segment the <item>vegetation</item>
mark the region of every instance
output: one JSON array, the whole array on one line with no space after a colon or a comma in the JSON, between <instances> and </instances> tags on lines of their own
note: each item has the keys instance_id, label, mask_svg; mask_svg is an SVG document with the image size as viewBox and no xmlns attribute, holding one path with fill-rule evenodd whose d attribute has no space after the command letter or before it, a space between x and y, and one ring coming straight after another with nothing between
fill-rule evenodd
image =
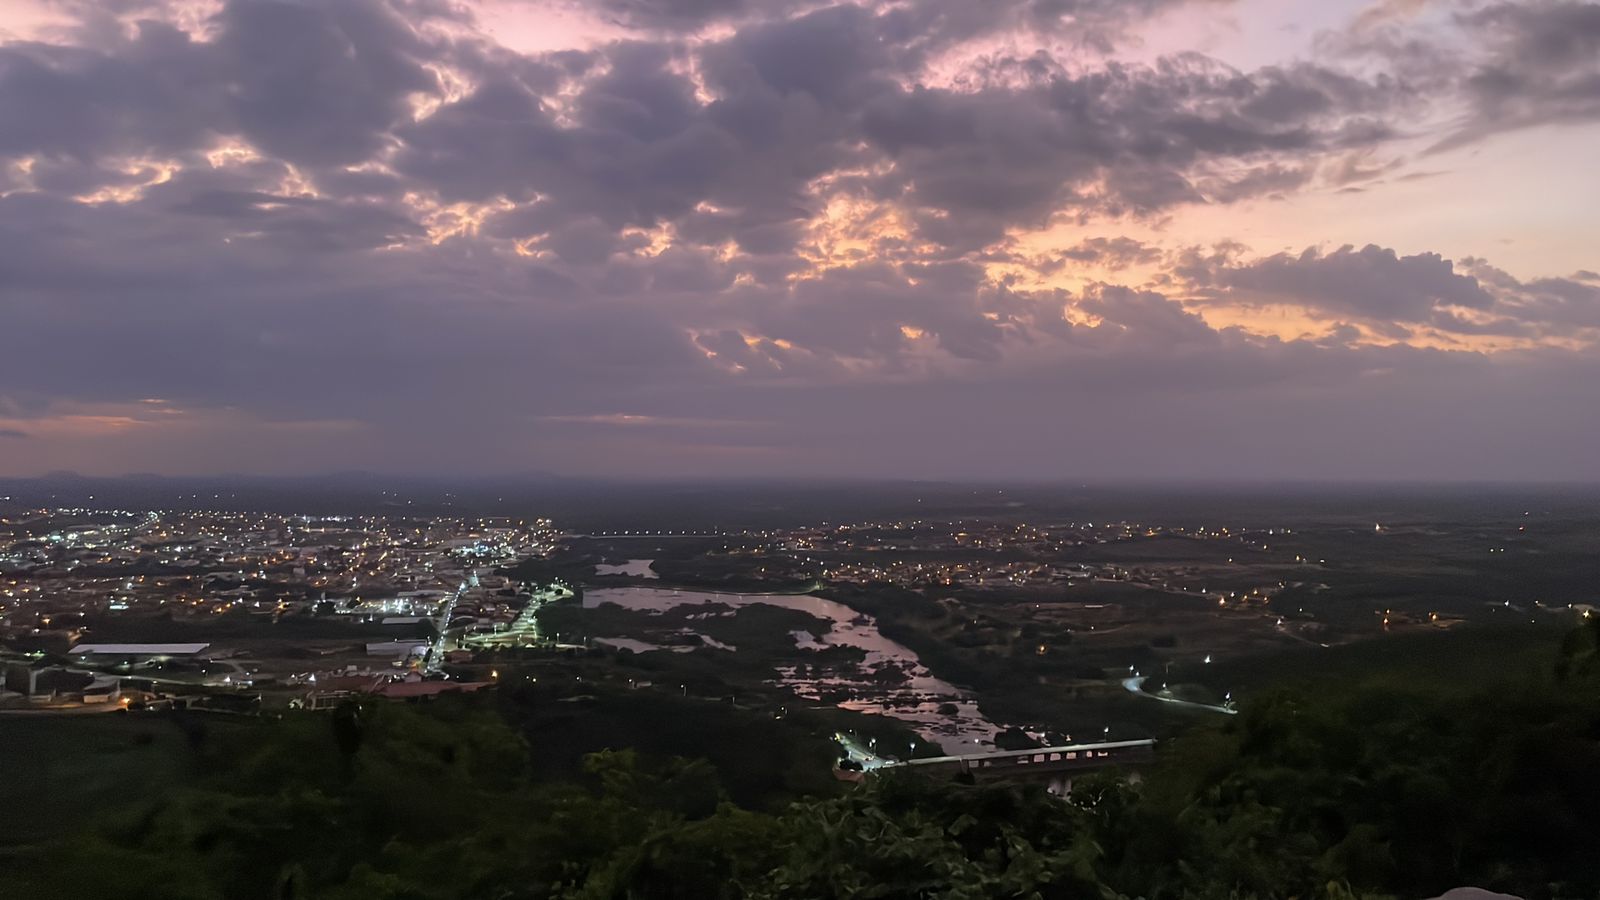
<instances>
[{"instance_id":1,"label":"vegetation","mask_svg":"<svg viewBox=\"0 0 1600 900\"><path fill-rule=\"evenodd\" d=\"M877 776L851 790L817 778L817 745L783 753L786 725L733 711L672 730L665 723L688 716L693 699L600 698L620 704L610 725L559 722L558 701L523 687L427 705L348 705L333 712L181 732L150 720L118 719L128 750L110 746L111 723L88 723L99 765L117 767L133 787L119 801L104 774L60 799L90 811L75 827L29 831L24 816L14 819L0 868L0 897L192 900L267 898L729 898L1045 898L1426 897L1468 883L1529 897L1593 897L1600 892L1600 817L1600 626L1587 625L1569 636L1542 671L1467 690L1416 681L1293 689L1262 695L1238 716L1171 740L1137 783L1112 772L1083 778L1065 801L1030 787L943 783L911 776ZM187 758L186 772L162 771L160 791L139 789L137 773L155 748ZM640 749L591 752L573 769L561 762L583 745L638 740ZM646 741L620 727L637 716L665 736ZM738 760L761 760L795 773L737 772ZM698 734L701 750L720 742L715 762L683 758ZM612 732L587 739L561 733L568 728Z\"/></svg>"}]
</instances>

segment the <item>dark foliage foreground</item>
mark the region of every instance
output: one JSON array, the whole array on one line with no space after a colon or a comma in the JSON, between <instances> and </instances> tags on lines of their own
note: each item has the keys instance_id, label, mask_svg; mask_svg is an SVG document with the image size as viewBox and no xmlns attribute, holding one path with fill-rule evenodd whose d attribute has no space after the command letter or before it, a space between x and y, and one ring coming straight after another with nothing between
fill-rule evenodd
<instances>
[{"instance_id":1,"label":"dark foliage foreground","mask_svg":"<svg viewBox=\"0 0 1600 900\"><path fill-rule=\"evenodd\" d=\"M184 788L106 808L78 834L9 850L0 875L0 896L15 898L434 900L514 898L804 898L1427 897L1466 883L1533 897L1596 897L1600 887L1600 687L1594 627L1569 638L1551 675L1469 695L1417 685L1264 697L1227 725L1195 731L1164 746L1160 762L1135 783L1111 774L1082 780L1068 802L1035 790L889 777L838 795L740 808L727 800L719 772L708 763L607 751L590 756L581 777L553 783L538 777L539 735L523 736L508 705L474 702L429 707L358 706L193 737L196 772Z\"/></svg>"}]
</instances>

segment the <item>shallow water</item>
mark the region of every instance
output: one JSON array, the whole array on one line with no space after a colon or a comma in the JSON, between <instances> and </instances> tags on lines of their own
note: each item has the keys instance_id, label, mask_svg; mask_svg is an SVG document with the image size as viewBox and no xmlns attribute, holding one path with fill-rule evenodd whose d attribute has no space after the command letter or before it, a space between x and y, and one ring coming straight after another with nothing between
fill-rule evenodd
<instances>
[{"instance_id":1,"label":"shallow water","mask_svg":"<svg viewBox=\"0 0 1600 900\"><path fill-rule=\"evenodd\" d=\"M669 647L640 640L628 638L610 637L612 638L594 638L594 643L639 653L658 650L670 650L676 652L688 652L696 648L685 646L677 646Z\"/></svg>"},{"instance_id":2,"label":"shallow water","mask_svg":"<svg viewBox=\"0 0 1600 900\"><path fill-rule=\"evenodd\" d=\"M821 650L833 646L857 647L866 653L860 665L831 666L819 672L813 667L777 667L777 682L812 700L844 690L852 696L836 704L843 708L893 717L911 725L914 730L952 752L970 751L991 744L998 728L983 717L967 693L933 675L910 649L880 634L875 620L833 600L807 595L731 594L635 586L586 590L582 604L589 609L611 602L627 609L658 612L690 604L719 604L736 608L758 603L800 610L832 623L829 631L818 639L806 631L790 632L799 648ZM874 681L872 676L888 668L900 669L906 677L885 683ZM949 703L957 707L954 714L939 713L939 706ZM605 643L621 646L620 639L604 639ZM648 645L649 649L683 649Z\"/></svg>"},{"instance_id":3,"label":"shallow water","mask_svg":"<svg viewBox=\"0 0 1600 900\"><path fill-rule=\"evenodd\" d=\"M596 564L596 575L625 575L653 579L658 578L657 574L651 567L655 559L631 559L622 564Z\"/></svg>"}]
</instances>

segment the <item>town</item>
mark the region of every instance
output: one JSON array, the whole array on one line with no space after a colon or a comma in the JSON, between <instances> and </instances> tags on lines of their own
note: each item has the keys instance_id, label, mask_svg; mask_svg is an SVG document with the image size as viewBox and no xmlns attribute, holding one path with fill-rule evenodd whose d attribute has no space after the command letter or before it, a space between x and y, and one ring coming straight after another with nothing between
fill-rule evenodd
<instances>
[{"instance_id":1,"label":"town","mask_svg":"<svg viewBox=\"0 0 1600 900\"><path fill-rule=\"evenodd\" d=\"M19 513L0 519L0 641L5 649L5 690L0 707L63 710L100 706L140 707L176 696L201 705L246 708L262 698L317 705L342 684L365 683L374 693L414 696L421 690L455 689L456 685L419 686L422 676L463 655L460 637L515 630L529 597L495 567L549 553L559 538L549 521L257 515L210 512L64 509ZM443 635L459 636L447 650Z\"/></svg>"},{"instance_id":2,"label":"town","mask_svg":"<svg viewBox=\"0 0 1600 900\"><path fill-rule=\"evenodd\" d=\"M1496 534L1400 524L1373 528L1018 519L1014 516L903 519L734 530L612 529L567 533L550 518L65 508L12 508L0 520L0 712L68 713L161 710L176 705L246 714L291 708L326 709L354 696L411 700L484 689L511 671L642 687L677 685L684 696L731 697L775 711L806 702L889 717L919 733L928 748L958 749L1030 740L1047 743L1090 731L1140 738L1162 734L1199 710L1228 710L1250 683L1252 661L1295 647L1323 648L1411 631L1450 630L1465 621L1552 623L1591 613L1587 598L1501 597L1481 589L1454 597L1397 597L1370 607L1346 601L1372 567L1459 554L1491 570L1515 563L1494 551L1535 552L1525 522Z\"/></svg>"}]
</instances>

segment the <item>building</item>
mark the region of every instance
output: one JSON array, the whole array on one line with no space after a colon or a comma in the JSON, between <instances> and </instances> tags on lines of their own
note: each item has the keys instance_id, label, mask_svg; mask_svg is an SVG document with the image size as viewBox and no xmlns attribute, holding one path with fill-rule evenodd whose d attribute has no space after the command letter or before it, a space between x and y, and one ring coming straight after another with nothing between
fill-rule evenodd
<instances>
[{"instance_id":1,"label":"building","mask_svg":"<svg viewBox=\"0 0 1600 900\"><path fill-rule=\"evenodd\" d=\"M410 640L395 640L397 641L370 642L365 645L366 655L401 660L415 656L424 656L428 651L428 644L422 641Z\"/></svg>"},{"instance_id":2,"label":"building","mask_svg":"<svg viewBox=\"0 0 1600 900\"><path fill-rule=\"evenodd\" d=\"M69 651L67 655L83 660L99 663L112 662L139 662L163 659L193 659L202 655L210 645L205 643L127 643L123 644L78 644Z\"/></svg>"},{"instance_id":3,"label":"building","mask_svg":"<svg viewBox=\"0 0 1600 900\"><path fill-rule=\"evenodd\" d=\"M23 696L31 701L50 702L113 702L121 696L120 678L87 672L77 671L41 660L32 664L15 663L5 666L4 685L6 690Z\"/></svg>"}]
</instances>

